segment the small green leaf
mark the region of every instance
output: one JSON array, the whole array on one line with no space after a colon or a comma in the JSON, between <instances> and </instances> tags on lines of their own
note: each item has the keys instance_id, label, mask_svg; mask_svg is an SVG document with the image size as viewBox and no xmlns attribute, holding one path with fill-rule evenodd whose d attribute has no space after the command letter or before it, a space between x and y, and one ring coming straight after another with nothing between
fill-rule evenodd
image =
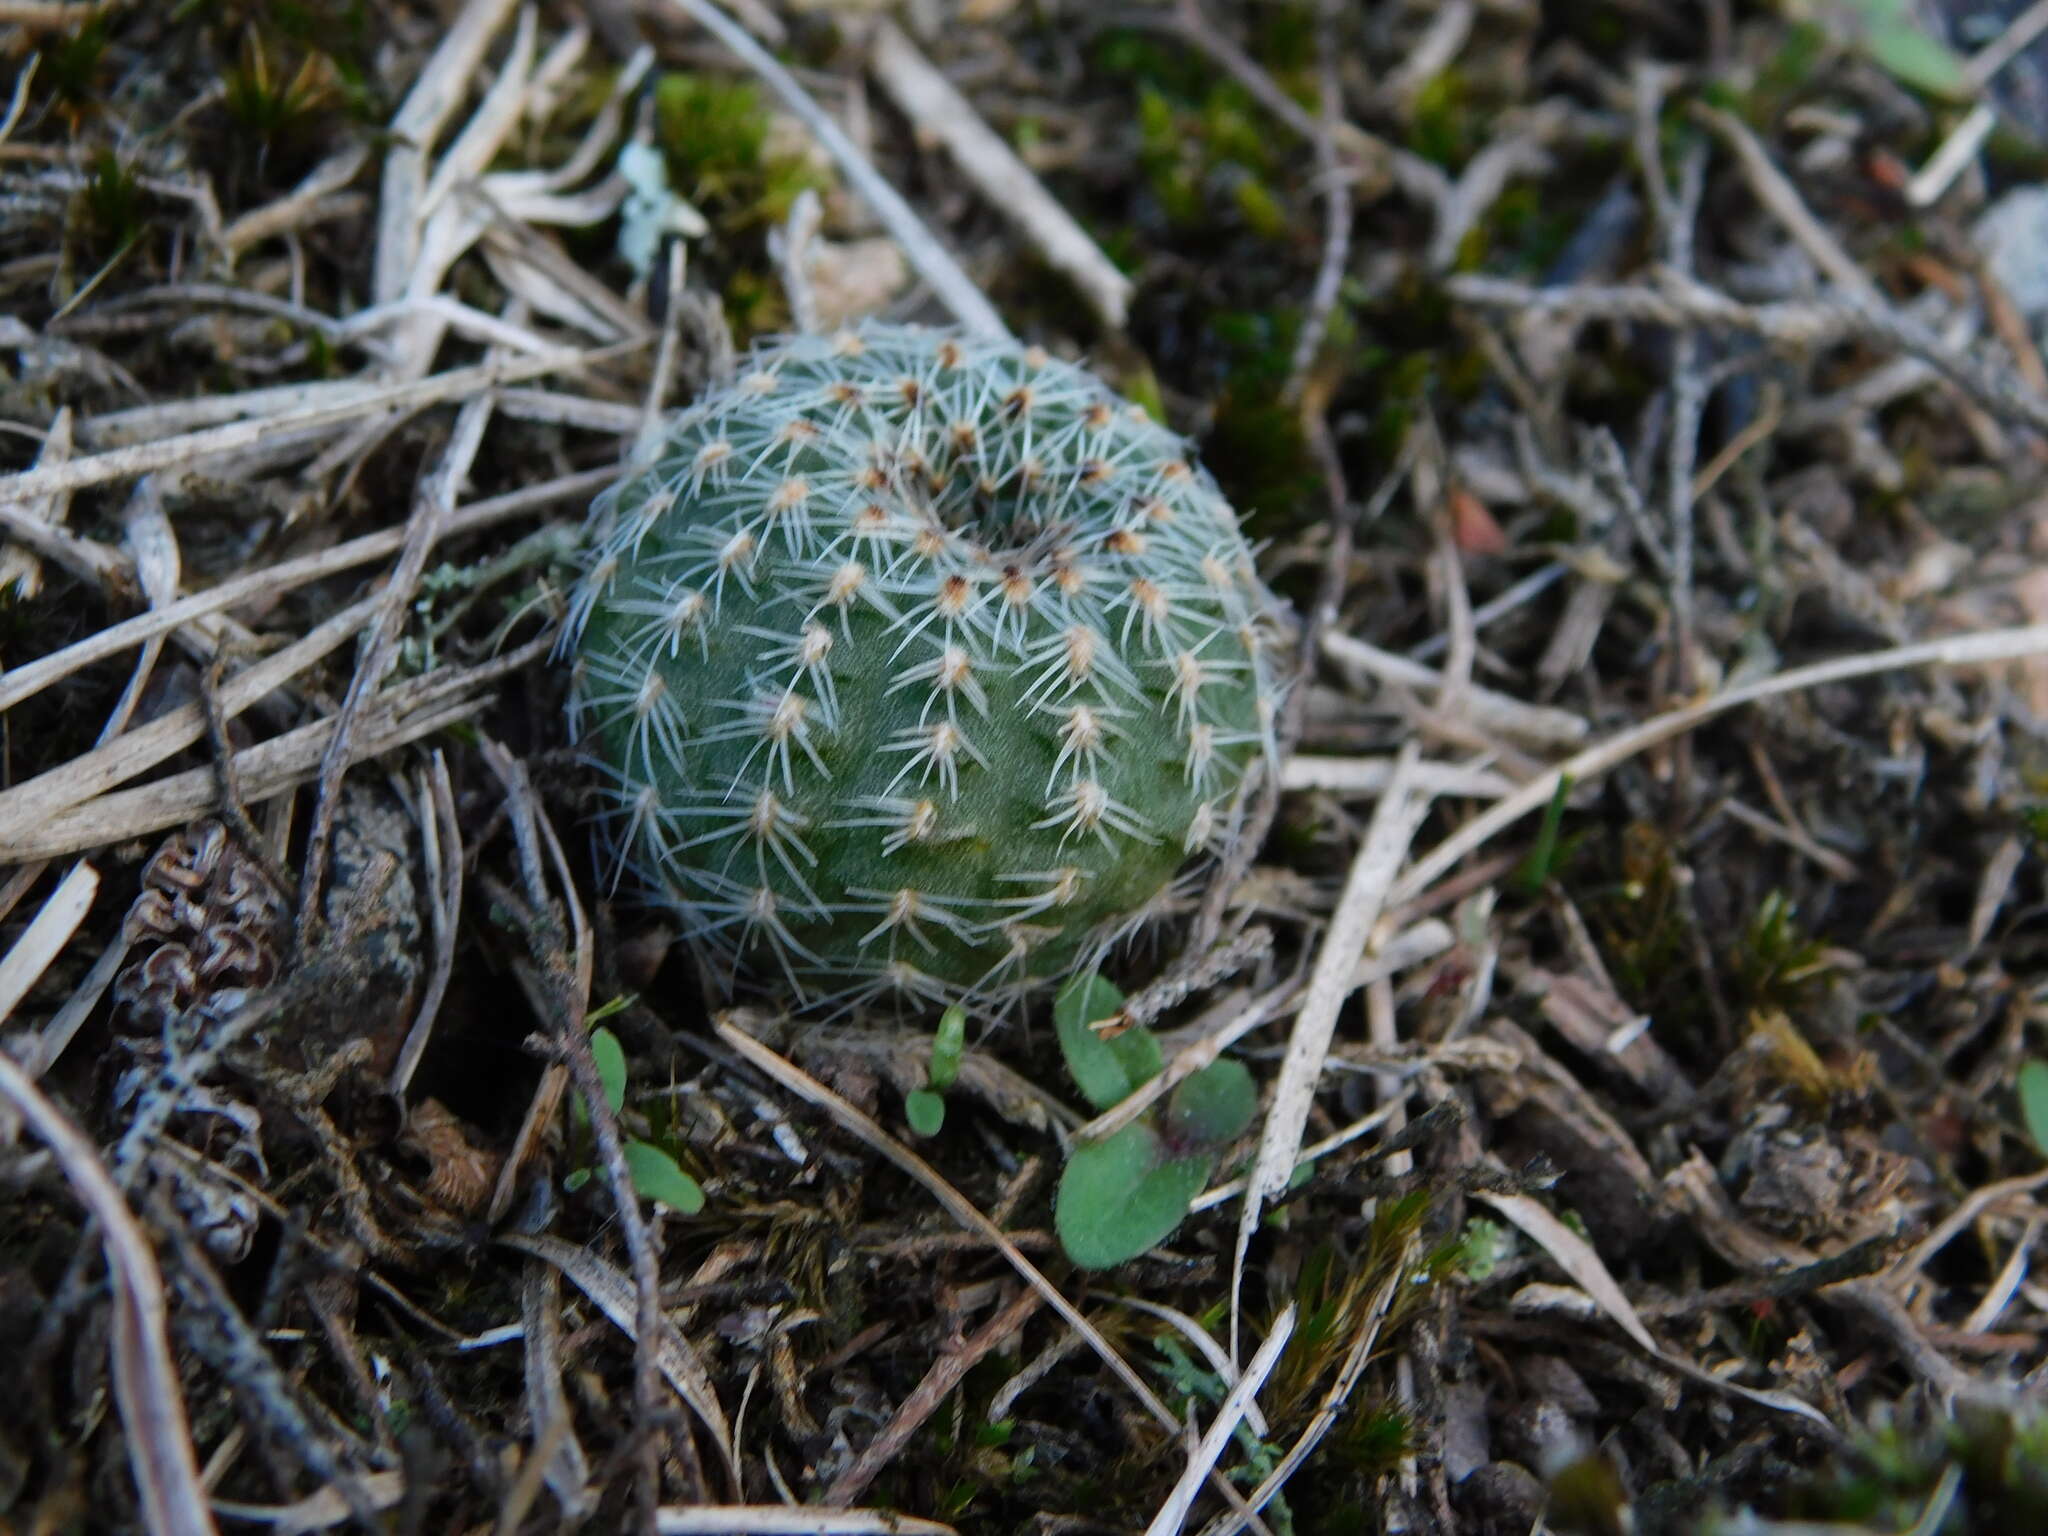
<instances>
[{"instance_id":1,"label":"small green leaf","mask_svg":"<svg viewBox=\"0 0 2048 1536\"><path fill-rule=\"evenodd\" d=\"M914 1133L921 1137L936 1136L943 1126L946 1106L944 1098L937 1092L926 1088L910 1091L905 1097L905 1117Z\"/></svg>"},{"instance_id":2,"label":"small green leaf","mask_svg":"<svg viewBox=\"0 0 2048 1536\"><path fill-rule=\"evenodd\" d=\"M575 1193L588 1183L594 1171L587 1167L571 1170L563 1179L563 1188L566 1193Z\"/></svg>"},{"instance_id":3,"label":"small green leaf","mask_svg":"<svg viewBox=\"0 0 2048 1536\"><path fill-rule=\"evenodd\" d=\"M642 1197L661 1203L686 1215L695 1215L704 1208L705 1196L701 1186L680 1168L668 1153L644 1141L632 1140L626 1142L621 1150L635 1189Z\"/></svg>"},{"instance_id":4,"label":"small green leaf","mask_svg":"<svg viewBox=\"0 0 2048 1536\"><path fill-rule=\"evenodd\" d=\"M1517 888L1528 894L1537 894L1547 884L1558 866L1559 832L1563 815L1573 788L1573 779L1562 775L1540 824L1535 844L1521 862L1512 878Z\"/></svg>"},{"instance_id":5,"label":"small green leaf","mask_svg":"<svg viewBox=\"0 0 2048 1536\"><path fill-rule=\"evenodd\" d=\"M1065 1168L1056 1199L1055 1222L1064 1250L1075 1263L1090 1269L1108 1268L1140 1255L1168 1237L1184 1221L1190 1202L1203 1189L1214 1161L1208 1153L1166 1160L1156 1131L1141 1120L1100 1141L1079 1146Z\"/></svg>"},{"instance_id":6,"label":"small green leaf","mask_svg":"<svg viewBox=\"0 0 2048 1536\"><path fill-rule=\"evenodd\" d=\"M1107 1038L1107 1042L1117 1057L1134 1089L1159 1074L1164 1064L1163 1052L1155 1035L1143 1026L1133 1026Z\"/></svg>"},{"instance_id":7,"label":"small green leaf","mask_svg":"<svg viewBox=\"0 0 2048 1536\"><path fill-rule=\"evenodd\" d=\"M1974 88L1961 56L1920 24L1910 0L1851 0L1851 9L1860 13L1863 26L1861 44L1870 60L1905 85L1946 99L1968 98Z\"/></svg>"},{"instance_id":8,"label":"small green leaf","mask_svg":"<svg viewBox=\"0 0 2048 1536\"><path fill-rule=\"evenodd\" d=\"M1068 1070L1082 1093L1097 1110L1107 1110L1127 1096L1143 1079L1134 1079L1126 1063L1126 1054L1088 1026L1115 1014L1123 1006L1123 995L1114 985L1091 970L1074 976L1063 986L1053 1006L1056 1030Z\"/></svg>"},{"instance_id":9,"label":"small green leaf","mask_svg":"<svg viewBox=\"0 0 2048 1536\"><path fill-rule=\"evenodd\" d=\"M603 1021L624 1011L637 1001L637 993L623 993L592 1009L586 1017L586 1027L595 1026Z\"/></svg>"},{"instance_id":10,"label":"small green leaf","mask_svg":"<svg viewBox=\"0 0 2048 1536\"><path fill-rule=\"evenodd\" d=\"M1170 1097L1166 1118L1171 1132L1177 1136L1214 1145L1227 1143L1243 1133L1257 1110L1257 1092L1250 1073L1241 1062L1226 1059L1217 1061L1183 1081Z\"/></svg>"},{"instance_id":11,"label":"small green leaf","mask_svg":"<svg viewBox=\"0 0 2048 1536\"><path fill-rule=\"evenodd\" d=\"M962 1008L953 1005L943 1014L934 1038L928 1077L931 1088L943 1093L952 1086L957 1076L964 1050L966 1016Z\"/></svg>"},{"instance_id":12,"label":"small green leaf","mask_svg":"<svg viewBox=\"0 0 2048 1536\"><path fill-rule=\"evenodd\" d=\"M591 1032L589 1043L603 1089L605 1101L615 1116L623 1107L627 1072L626 1060L622 1045L614 1034L606 1028L600 1027Z\"/></svg>"},{"instance_id":13,"label":"small green leaf","mask_svg":"<svg viewBox=\"0 0 2048 1536\"><path fill-rule=\"evenodd\" d=\"M2048 1155L2048 1064L2038 1059L2030 1059L2022 1065L2017 1078L2022 1110L2027 1127L2039 1150Z\"/></svg>"}]
</instances>

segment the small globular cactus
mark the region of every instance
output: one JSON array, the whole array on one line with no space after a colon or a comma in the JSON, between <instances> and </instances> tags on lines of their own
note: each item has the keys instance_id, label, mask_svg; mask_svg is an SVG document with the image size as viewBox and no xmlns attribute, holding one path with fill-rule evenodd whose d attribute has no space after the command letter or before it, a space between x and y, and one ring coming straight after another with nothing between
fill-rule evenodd
<instances>
[{"instance_id":1,"label":"small globular cactus","mask_svg":"<svg viewBox=\"0 0 2048 1536\"><path fill-rule=\"evenodd\" d=\"M854 332L793 338L751 354L734 384L699 401L594 509L595 534L568 622L574 726L604 773L617 865L680 918L686 936L731 970L794 990L796 1003L855 1002L888 994L992 1008L1091 961L1156 910L1185 864L1226 845L1251 765L1273 759L1282 622L1230 507L1182 441L1082 370L1031 346L872 324Z\"/></svg>"}]
</instances>

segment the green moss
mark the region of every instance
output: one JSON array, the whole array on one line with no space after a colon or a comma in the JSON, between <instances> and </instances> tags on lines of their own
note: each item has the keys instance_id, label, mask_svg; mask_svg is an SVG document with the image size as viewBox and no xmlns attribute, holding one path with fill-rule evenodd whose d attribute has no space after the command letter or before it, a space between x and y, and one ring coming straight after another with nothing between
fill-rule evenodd
<instances>
[{"instance_id":1,"label":"green moss","mask_svg":"<svg viewBox=\"0 0 2048 1536\"><path fill-rule=\"evenodd\" d=\"M770 140L771 115L758 89L752 83L688 74L666 74L654 91L657 140L667 157L672 184L718 225L728 230L777 224L786 219L795 200L805 189L822 189L826 181L801 153L776 150Z\"/></svg>"},{"instance_id":2,"label":"green moss","mask_svg":"<svg viewBox=\"0 0 2048 1536\"><path fill-rule=\"evenodd\" d=\"M1408 149L1449 170L1463 165L1475 150L1484 125L1476 120L1465 76L1455 70L1446 70L1425 83L1416 94L1406 136Z\"/></svg>"},{"instance_id":3,"label":"green moss","mask_svg":"<svg viewBox=\"0 0 2048 1536\"><path fill-rule=\"evenodd\" d=\"M1277 140L1269 115L1235 82L1223 82L1211 88L1200 106L1200 134L1211 168L1228 163L1258 174L1268 174L1274 169Z\"/></svg>"},{"instance_id":4,"label":"green moss","mask_svg":"<svg viewBox=\"0 0 2048 1536\"><path fill-rule=\"evenodd\" d=\"M1305 105L1311 104L1314 96L1313 73L1318 66L1317 7L1301 0L1269 0L1253 11L1254 54L1284 87L1291 84Z\"/></svg>"},{"instance_id":5,"label":"green moss","mask_svg":"<svg viewBox=\"0 0 2048 1536\"><path fill-rule=\"evenodd\" d=\"M54 40L42 53L42 74L63 102L75 108L88 106L98 99L100 75L109 38L108 20L104 13L92 17L74 32Z\"/></svg>"},{"instance_id":6,"label":"green moss","mask_svg":"<svg viewBox=\"0 0 2048 1536\"><path fill-rule=\"evenodd\" d=\"M1169 228L1188 231L1244 230L1265 241L1287 238L1297 219L1283 198L1278 176L1285 166L1267 114L1234 82L1217 82L1191 103L1152 85L1141 85L1138 96L1139 164L1148 189Z\"/></svg>"},{"instance_id":7,"label":"green moss","mask_svg":"<svg viewBox=\"0 0 2048 1536\"><path fill-rule=\"evenodd\" d=\"M1733 958L1735 974L1752 1008L1794 1011L1810 1000L1813 989L1829 974L1824 945L1807 935L1796 921L1796 908L1782 892L1771 891L1751 917Z\"/></svg>"},{"instance_id":8,"label":"green moss","mask_svg":"<svg viewBox=\"0 0 2048 1536\"><path fill-rule=\"evenodd\" d=\"M2048 1528L2048 1419L2039 1412L1964 1406L1953 1418L1935 1417L1911 1408L1882 1411L1871 1428L1811 1480L1778 1493L1774 1501L1794 1520L1843 1522L1830 1530L1884 1532L1915 1530L1949 1536L1991 1536ZM1780 1527L1767 1520L1731 1523L1718 1516L1693 1529L1704 1534L1739 1529L1766 1536L1777 1530L1813 1530L1811 1525Z\"/></svg>"},{"instance_id":9,"label":"green moss","mask_svg":"<svg viewBox=\"0 0 2048 1536\"><path fill-rule=\"evenodd\" d=\"M1779 45L1757 74L1755 83L1748 91L1735 94L1735 109L1754 126L1765 127L1801 96L1834 45L1826 29L1812 22L1797 22L1784 28Z\"/></svg>"},{"instance_id":10,"label":"green moss","mask_svg":"<svg viewBox=\"0 0 2048 1536\"><path fill-rule=\"evenodd\" d=\"M1091 48L1095 69L1104 75L1172 95L1184 101L1196 100L1213 78L1213 70L1195 50L1172 43L1163 34L1143 29L1109 28L1098 35Z\"/></svg>"},{"instance_id":11,"label":"green moss","mask_svg":"<svg viewBox=\"0 0 2048 1536\"><path fill-rule=\"evenodd\" d=\"M1620 994L1670 1025L1670 1038L1684 1039L1707 1025L1696 966L1678 855L1664 830L1644 822L1624 827L1616 845L1607 844L1603 868L1589 868L1572 889L1596 934L1600 954L1608 964Z\"/></svg>"},{"instance_id":12,"label":"green moss","mask_svg":"<svg viewBox=\"0 0 2048 1536\"><path fill-rule=\"evenodd\" d=\"M1522 271L1543 272L1555 262L1584 220L1586 207L1563 204L1555 197L1554 190L1529 181L1509 186L1496 201L1484 222L1496 253Z\"/></svg>"},{"instance_id":13,"label":"green moss","mask_svg":"<svg viewBox=\"0 0 2048 1536\"><path fill-rule=\"evenodd\" d=\"M326 111L340 102L332 61L324 52L266 38L258 29L245 32L237 64L224 73L222 105L237 131L234 139L242 155L252 153L259 164L275 150L298 148L319 132Z\"/></svg>"},{"instance_id":14,"label":"green moss","mask_svg":"<svg viewBox=\"0 0 2048 1536\"><path fill-rule=\"evenodd\" d=\"M1245 508L1248 522L1260 538L1292 532L1306 515L1321 486L1321 473L1309 452L1298 406L1283 398L1298 321L1290 311L1228 312L1212 321L1211 336L1228 360L1226 378L1215 402L1211 429L1203 453L1227 492Z\"/></svg>"},{"instance_id":15,"label":"green moss","mask_svg":"<svg viewBox=\"0 0 2048 1536\"><path fill-rule=\"evenodd\" d=\"M110 150L102 150L94 159L92 172L85 189L84 201L89 233L97 240L111 244L124 244L141 232L143 221L141 188L133 172Z\"/></svg>"},{"instance_id":16,"label":"green moss","mask_svg":"<svg viewBox=\"0 0 2048 1536\"><path fill-rule=\"evenodd\" d=\"M1276 239L1283 237L1289 229L1289 216L1264 183L1248 176L1237 181L1233 188L1233 196L1239 211L1253 232L1267 238Z\"/></svg>"}]
</instances>

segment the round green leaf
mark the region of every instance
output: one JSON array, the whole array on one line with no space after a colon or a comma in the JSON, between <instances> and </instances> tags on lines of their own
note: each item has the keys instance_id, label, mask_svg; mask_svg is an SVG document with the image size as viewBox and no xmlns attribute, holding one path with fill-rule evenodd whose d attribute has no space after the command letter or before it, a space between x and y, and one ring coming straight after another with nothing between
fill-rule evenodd
<instances>
[{"instance_id":1,"label":"round green leaf","mask_svg":"<svg viewBox=\"0 0 2048 1536\"><path fill-rule=\"evenodd\" d=\"M1257 1092L1249 1071L1240 1061L1220 1059L1183 1081L1170 1097L1167 1113L1169 1129L1175 1136L1215 1145L1230 1142L1245 1131L1257 1109Z\"/></svg>"},{"instance_id":2,"label":"round green leaf","mask_svg":"<svg viewBox=\"0 0 2048 1536\"><path fill-rule=\"evenodd\" d=\"M605 1101L615 1116L623 1106L627 1073L626 1058L621 1043L608 1028L599 1027L591 1031L589 1043L603 1089Z\"/></svg>"},{"instance_id":3,"label":"round green leaf","mask_svg":"<svg viewBox=\"0 0 2048 1536\"><path fill-rule=\"evenodd\" d=\"M1974 87L1964 59L1917 22L1908 0L1858 0L1859 6L1868 12L1869 27L1862 41L1870 60L1905 85L1948 100L1967 99Z\"/></svg>"},{"instance_id":4,"label":"round green leaf","mask_svg":"<svg viewBox=\"0 0 2048 1536\"><path fill-rule=\"evenodd\" d=\"M1214 1159L1206 1153L1169 1160L1163 1159L1159 1137L1142 1121L1076 1150L1066 1166L1056 1199L1055 1224L1064 1249L1073 1262L1090 1269L1108 1268L1140 1255L1168 1237L1184 1221L1189 1205L1205 1184Z\"/></svg>"},{"instance_id":5,"label":"round green leaf","mask_svg":"<svg viewBox=\"0 0 2048 1536\"><path fill-rule=\"evenodd\" d=\"M1062 988L1054 1004L1055 1027L1067 1067L1083 1095L1098 1110L1106 1110L1122 1100L1137 1086L1126 1063L1125 1053L1088 1026L1110 1017L1120 1009L1125 998L1116 987L1093 971L1076 974Z\"/></svg>"},{"instance_id":6,"label":"round green leaf","mask_svg":"<svg viewBox=\"0 0 2048 1536\"><path fill-rule=\"evenodd\" d=\"M906 1118L913 1132L921 1137L930 1137L938 1134L943 1125L945 1116L945 1101L941 1094L928 1089L917 1089L905 1095Z\"/></svg>"},{"instance_id":7,"label":"round green leaf","mask_svg":"<svg viewBox=\"0 0 2048 1536\"><path fill-rule=\"evenodd\" d=\"M695 1215L704 1208L705 1196L701 1186L680 1168L674 1159L661 1149L643 1141L633 1140L625 1143L621 1151L636 1191L643 1197L663 1204L685 1215Z\"/></svg>"},{"instance_id":8,"label":"round green leaf","mask_svg":"<svg viewBox=\"0 0 2048 1536\"><path fill-rule=\"evenodd\" d=\"M1107 1043L1118 1058L1133 1089L1147 1082L1163 1069L1163 1053L1156 1036L1148 1029L1134 1025L1107 1039Z\"/></svg>"},{"instance_id":9,"label":"round green leaf","mask_svg":"<svg viewBox=\"0 0 2048 1536\"><path fill-rule=\"evenodd\" d=\"M2029 1132L2041 1152L2048 1155L2048 1063L2031 1058L2021 1066L2018 1077L2018 1087L2023 1115Z\"/></svg>"}]
</instances>

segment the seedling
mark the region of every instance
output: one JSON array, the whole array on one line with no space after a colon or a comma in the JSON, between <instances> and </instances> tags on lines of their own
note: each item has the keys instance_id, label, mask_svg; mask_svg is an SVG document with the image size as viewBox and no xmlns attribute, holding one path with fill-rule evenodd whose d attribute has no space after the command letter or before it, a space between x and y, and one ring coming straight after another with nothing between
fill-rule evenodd
<instances>
[{"instance_id":1,"label":"seedling","mask_svg":"<svg viewBox=\"0 0 2048 1536\"><path fill-rule=\"evenodd\" d=\"M1056 1198L1055 1224L1067 1255L1086 1269L1108 1268L1138 1256L1171 1235L1184 1220L1193 1201L1210 1180L1222 1151L1245 1131L1256 1109L1256 1089L1241 1062L1218 1061L1187 1078L1159 1105L1107 1137L1077 1146L1069 1160ZM1055 1001L1055 1025L1068 1069L1085 1097L1099 1111L1107 1111L1158 1074L1164 1061L1158 1041L1147 1028L1122 1023L1123 994L1101 976L1089 970L1070 979Z\"/></svg>"},{"instance_id":2,"label":"seedling","mask_svg":"<svg viewBox=\"0 0 2048 1536\"><path fill-rule=\"evenodd\" d=\"M689 1216L700 1213L706 1203L701 1186L682 1169L670 1153L648 1141L628 1137L623 1143L623 1158L637 1194ZM623 1046L610 1030L599 1025L590 1031L590 1047L597 1069L604 1101L615 1117L625 1105L628 1070ZM572 1171L564 1180L565 1189L573 1193L589 1181L595 1170L585 1165ZM588 1124L588 1107L580 1100L573 1101L576 1117ZM592 1016L603 1017L617 1008L609 1004Z\"/></svg>"},{"instance_id":3,"label":"seedling","mask_svg":"<svg viewBox=\"0 0 2048 1536\"><path fill-rule=\"evenodd\" d=\"M956 1079L964 1050L966 1016L963 1009L955 1005L945 1011L934 1038L926 1085L907 1094L905 1102L906 1117L914 1133L924 1138L936 1135L943 1126L945 1115L944 1095Z\"/></svg>"}]
</instances>

